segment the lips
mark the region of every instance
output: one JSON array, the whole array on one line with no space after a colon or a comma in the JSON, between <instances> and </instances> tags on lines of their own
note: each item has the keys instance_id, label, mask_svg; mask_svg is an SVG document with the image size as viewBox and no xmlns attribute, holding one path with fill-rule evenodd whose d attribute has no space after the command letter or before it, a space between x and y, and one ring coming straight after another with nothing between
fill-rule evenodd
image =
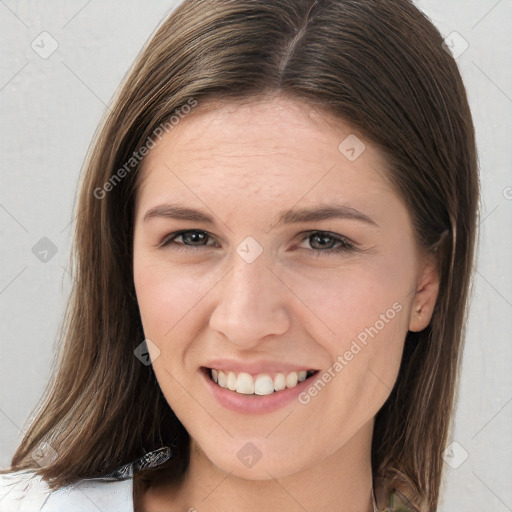
<instances>
[{"instance_id":1,"label":"lips","mask_svg":"<svg viewBox=\"0 0 512 512\"><path fill-rule=\"evenodd\" d=\"M230 367L228 363L223 364L223 369L219 369L218 366L200 368L209 396L223 408L238 414L247 414L251 415L268 414L294 404L298 404L297 397L310 386L310 381L320 370L306 370L306 379L299 381L299 372L305 371L298 366L294 368L289 365L285 371L278 371L280 366L282 370L284 365L270 365L273 371L262 371L263 365L245 365L253 370L253 372L239 370L243 365L238 365L237 371L226 369ZM225 375L226 387L230 370L236 375L237 387L240 374L244 373L248 374L242 377L242 385L248 387L240 390L252 393L250 394L241 393L219 385L219 378L220 372ZM295 372L297 381L294 387L286 387L286 379L289 374ZM282 378L277 375L283 373L285 381L285 388L276 392L274 379L278 378L278 387L282 387ZM217 382L213 381L213 369L217 370ZM295 377L290 377L290 384L294 385ZM254 384L254 391L251 388L249 377ZM268 393L259 395L253 391ZM271 381L275 388L271 390ZM234 377L230 377L231 385ZM257 383L260 376L261 383ZM224 377L221 376L221 385ZM243 379L247 380L243 385Z\"/></svg>"}]
</instances>

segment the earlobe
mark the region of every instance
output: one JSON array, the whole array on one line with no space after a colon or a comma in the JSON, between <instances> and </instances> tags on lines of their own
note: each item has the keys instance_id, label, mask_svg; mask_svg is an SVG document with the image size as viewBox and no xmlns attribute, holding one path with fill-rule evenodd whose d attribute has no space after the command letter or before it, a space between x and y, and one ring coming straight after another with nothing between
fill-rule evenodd
<instances>
[{"instance_id":1,"label":"earlobe","mask_svg":"<svg viewBox=\"0 0 512 512\"><path fill-rule=\"evenodd\" d=\"M417 282L415 296L410 315L409 326L409 330L415 332L419 332L426 328L430 323L436 302L439 290L440 279L436 261L434 256L429 256L425 261L422 271Z\"/></svg>"}]
</instances>

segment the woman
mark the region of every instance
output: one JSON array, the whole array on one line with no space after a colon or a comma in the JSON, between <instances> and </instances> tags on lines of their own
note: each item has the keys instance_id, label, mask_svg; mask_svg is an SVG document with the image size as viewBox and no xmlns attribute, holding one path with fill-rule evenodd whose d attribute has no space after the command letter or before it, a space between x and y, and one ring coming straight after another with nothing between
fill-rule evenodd
<instances>
[{"instance_id":1,"label":"woman","mask_svg":"<svg viewBox=\"0 0 512 512\"><path fill-rule=\"evenodd\" d=\"M473 125L461 77L436 28L407 0L216 0L183 2L160 28L134 64L91 148L81 189L75 237L75 286L70 300L58 370L38 414L0 481L0 510L138 510L271 510L360 511L437 510L443 463L442 456L449 432L473 258L478 195L478 179Z\"/></svg>"}]
</instances>

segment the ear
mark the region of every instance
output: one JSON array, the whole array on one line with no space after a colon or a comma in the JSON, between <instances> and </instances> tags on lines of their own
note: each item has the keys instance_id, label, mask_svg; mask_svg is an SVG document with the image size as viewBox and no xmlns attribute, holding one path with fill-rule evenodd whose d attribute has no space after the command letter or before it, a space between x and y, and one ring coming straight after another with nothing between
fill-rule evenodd
<instances>
[{"instance_id":1,"label":"ear","mask_svg":"<svg viewBox=\"0 0 512 512\"><path fill-rule=\"evenodd\" d=\"M430 323L438 295L440 278L435 255L430 254L424 257L423 265L416 284L416 290L412 308L410 313L409 326L409 331L419 332L426 328Z\"/></svg>"}]
</instances>

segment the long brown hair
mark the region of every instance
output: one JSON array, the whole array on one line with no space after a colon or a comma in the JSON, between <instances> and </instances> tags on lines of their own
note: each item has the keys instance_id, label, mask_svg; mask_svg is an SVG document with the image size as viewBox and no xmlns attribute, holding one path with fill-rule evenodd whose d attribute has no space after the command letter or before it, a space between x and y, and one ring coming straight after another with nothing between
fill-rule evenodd
<instances>
[{"instance_id":1,"label":"long brown hair","mask_svg":"<svg viewBox=\"0 0 512 512\"><path fill-rule=\"evenodd\" d=\"M434 26L409 0L185 0L160 27L135 62L101 124L87 158L78 202L72 270L75 280L61 332L61 349L55 361L55 370L34 420L14 455L11 470L35 467L54 489L80 478L98 476L165 444L174 447L174 458L163 467L180 479L189 463L189 436L162 395L151 366L142 365L133 353L144 337L133 284L132 253L135 197L143 147L147 149L161 126L170 131L173 117L178 120L187 105L204 105L211 100L241 101L276 92L314 105L340 117L377 145L389 161L389 177L409 207L420 246L437 254L441 278L439 294L431 323L423 332L407 334L400 372L392 393L376 417L371 460L375 474L396 474L411 486L411 500L424 510L436 510L443 466L442 454L450 430L473 260L478 198L478 177L474 130L464 87L456 64L443 45L443 39ZM56 451L54 459L41 469L30 455L45 441Z\"/></svg>"}]
</instances>

